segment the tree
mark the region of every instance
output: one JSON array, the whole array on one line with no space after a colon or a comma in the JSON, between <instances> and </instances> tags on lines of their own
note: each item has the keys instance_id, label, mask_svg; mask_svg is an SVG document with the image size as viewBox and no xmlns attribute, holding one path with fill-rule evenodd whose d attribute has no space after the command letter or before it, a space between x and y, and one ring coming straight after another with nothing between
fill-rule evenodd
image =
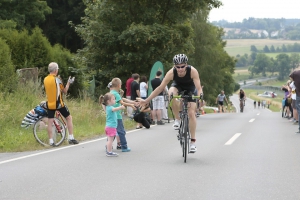
<instances>
[{"instance_id":1,"label":"tree","mask_svg":"<svg viewBox=\"0 0 300 200\"><path fill-rule=\"evenodd\" d=\"M85 48L79 50L77 58L86 67L88 71L94 73L97 81L97 86L104 89L111 78L118 77L125 81L133 72L140 73L149 71L155 61L160 60L169 69L173 55L180 53L191 54L194 50L193 42L192 38L193 32L190 21L191 14L202 8L208 6L209 8L218 7L221 3L216 0L188 0L184 2L171 0L167 1L154 0L152 1L147 0L137 1L115 0L98 1L84 0L86 6L85 15L82 24L76 26L76 31L82 38L86 44Z\"/></svg>"},{"instance_id":2,"label":"tree","mask_svg":"<svg viewBox=\"0 0 300 200\"><path fill-rule=\"evenodd\" d=\"M290 63L290 59L288 55L286 54L280 53L282 54L277 55L276 58L276 65L277 69L279 72L279 74L278 79L280 80L284 80L284 78L286 78L290 73L291 67Z\"/></svg>"},{"instance_id":3,"label":"tree","mask_svg":"<svg viewBox=\"0 0 300 200\"><path fill-rule=\"evenodd\" d=\"M270 58L270 63L267 67L266 71L273 73L271 74L273 75L276 70L275 62L274 58Z\"/></svg>"},{"instance_id":4,"label":"tree","mask_svg":"<svg viewBox=\"0 0 300 200\"><path fill-rule=\"evenodd\" d=\"M284 43L282 46L282 52L287 52L287 49Z\"/></svg>"},{"instance_id":5,"label":"tree","mask_svg":"<svg viewBox=\"0 0 300 200\"><path fill-rule=\"evenodd\" d=\"M276 52L281 52L283 51L279 48L281 47L276 47Z\"/></svg>"},{"instance_id":6,"label":"tree","mask_svg":"<svg viewBox=\"0 0 300 200\"><path fill-rule=\"evenodd\" d=\"M258 51L255 45L251 45L250 50L250 51L255 52L257 52Z\"/></svg>"},{"instance_id":7,"label":"tree","mask_svg":"<svg viewBox=\"0 0 300 200\"><path fill-rule=\"evenodd\" d=\"M270 67L271 63L270 58L264 54L257 54L256 59L254 63L254 65L252 69L251 67L252 73L257 74L262 73L263 76L266 76L266 70Z\"/></svg>"},{"instance_id":8,"label":"tree","mask_svg":"<svg viewBox=\"0 0 300 200\"><path fill-rule=\"evenodd\" d=\"M235 84L232 75L234 73L235 63L235 59L229 56L225 50L224 52L224 48L226 44L222 39L224 33L223 29L213 26L207 22L207 18L210 11L203 9L194 14L192 20L192 27L194 31L193 43L195 47L195 51L194 52L189 59L191 64L198 69L200 76L202 85L204 86L204 90L205 98L207 102L214 102L216 97L222 89L226 94L230 95L234 92Z\"/></svg>"},{"instance_id":9,"label":"tree","mask_svg":"<svg viewBox=\"0 0 300 200\"><path fill-rule=\"evenodd\" d=\"M257 54L256 52L252 52L248 60L249 65L253 65L256 58Z\"/></svg>"},{"instance_id":10,"label":"tree","mask_svg":"<svg viewBox=\"0 0 300 200\"><path fill-rule=\"evenodd\" d=\"M15 71L15 69L11 60L10 51L11 51L9 47L5 42L5 41L0 38L0 91L5 93L8 92L12 92L15 88L17 85L17 79Z\"/></svg>"},{"instance_id":11,"label":"tree","mask_svg":"<svg viewBox=\"0 0 300 200\"><path fill-rule=\"evenodd\" d=\"M84 17L84 12L85 6L82 0L61 0L59 1L47 0L47 4L52 10L52 14L46 15L46 20L40 23L40 27L52 45L54 45L58 43L62 45L63 47L68 48L71 52L75 52L79 49L83 48L83 42L76 32L74 28L68 23L71 21L75 24L81 24L81 17Z\"/></svg>"},{"instance_id":12,"label":"tree","mask_svg":"<svg viewBox=\"0 0 300 200\"><path fill-rule=\"evenodd\" d=\"M296 53L292 53L290 56L291 68L293 70L299 67L300 63L300 55Z\"/></svg>"},{"instance_id":13,"label":"tree","mask_svg":"<svg viewBox=\"0 0 300 200\"><path fill-rule=\"evenodd\" d=\"M236 63L236 67L243 67L248 66L248 58L247 54L244 55L238 58Z\"/></svg>"},{"instance_id":14,"label":"tree","mask_svg":"<svg viewBox=\"0 0 300 200\"><path fill-rule=\"evenodd\" d=\"M0 38L5 39L5 43L9 48L9 52L8 57L13 66L13 70L25 68L30 68L35 67L39 68L39 77L42 79L49 73L46 66L51 62L54 61L58 63L60 68L59 73L66 83L69 76L76 76L76 80L74 84L75 87L70 87L69 93L73 96L77 96L79 90L83 88L83 85L81 69L79 67L74 61L73 56L68 50L64 49L59 45L56 45L52 47L46 37L43 36L41 30L38 28L36 28L31 31L33 33L29 34L27 30L21 31L5 29L0 30Z\"/></svg>"},{"instance_id":15,"label":"tree","mask_svg":"<svg viewBox=\"0 0 300 200\"><path fill-rule=\"evenodd\" d=\"M269 53L270 51L267 45L265 45L265 48L264 46L263 50L265 53Z\"/></svg>"},{"instance_id":16,"label":"tree","mask_svg":"<svg viewBox=\"0 0 300 200\"><path fill-rule=\"evenodd\" d=\"M21 0L23 1L15 0L2 0L0 4L0 19L5 20L11 20L15 22L16 24L16 28L20 30L24 28L29 29L33 28L41 22L45 20L45 16L51 13L51 8L46 5L48 4L44 1L36 0Z\"/></svg>"},{"instance_id":17,"label":"tree","mask_svg":"<svg viewBox=\"0 0 300 200\"><path fill-rule=\"evenodd\" d=\"M274 53L276 51L274 45L272 45L270 49L270 52Z\"/></svg>"}]
</instances>

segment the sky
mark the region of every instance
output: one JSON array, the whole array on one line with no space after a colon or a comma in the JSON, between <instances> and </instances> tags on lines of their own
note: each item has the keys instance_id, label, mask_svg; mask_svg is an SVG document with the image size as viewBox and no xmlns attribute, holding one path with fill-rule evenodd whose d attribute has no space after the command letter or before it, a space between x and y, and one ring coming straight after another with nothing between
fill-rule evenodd
<instances>
[{"instance_id":1,"label":"sky","mask_svg":"<svg viewBox=\"0 0 300 200\"><path fill-rule=\"evenodd\" d=\"M212 9L209 16L209 21L216 21L224 19L230 22L241 22L244 18L248 19L249 17L260 18L284 18L288 19L292 18L296 18L300 19L300 0L219 0L224 4L221 7Z\"/></svg>"}]
</instances>

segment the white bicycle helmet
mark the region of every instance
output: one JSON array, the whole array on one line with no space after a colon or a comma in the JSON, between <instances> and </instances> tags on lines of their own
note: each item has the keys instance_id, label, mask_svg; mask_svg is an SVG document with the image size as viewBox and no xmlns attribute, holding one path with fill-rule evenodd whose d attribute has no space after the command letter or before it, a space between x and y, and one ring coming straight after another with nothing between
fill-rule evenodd
<instances>
[{"instance_id":1,"label":"white bicycle helmet","mask_svg":"<svg viewBox=\"0 0 300 200\"><path fill-rule=\"evenodd\" d=\"M186 64L188 61L188 57L184 54L178 54L174 56L173 61L174 64Z\"/></svg>"}]
</instances>

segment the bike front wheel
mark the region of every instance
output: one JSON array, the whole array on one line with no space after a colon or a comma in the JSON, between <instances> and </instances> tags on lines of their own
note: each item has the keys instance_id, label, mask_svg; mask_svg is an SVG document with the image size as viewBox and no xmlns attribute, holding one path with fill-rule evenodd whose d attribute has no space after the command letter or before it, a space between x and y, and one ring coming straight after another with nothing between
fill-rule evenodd
<instances>
[{"instance_id":1,"label":"bike front wheel","mask_svg":"<svg viewBox=\"0 0 300 200\"><path fill-rule=\"evenodd\" d=\"M41 145L45 146L49 146L48 126L48 118L46 117L44 117L40 119L34 124L33 131L33 133L35 138ZM55 146L59 146L64 140L66 136L66 128L61 120L55 117L52 126L52 138L54 142Z\"/></svg>"},{"instance_id":2,"label":"bike front wheel","mask_svg":"<svg viewBox=\"0 0 300 200\"><path fill-rule=\"evenodd\" d=\"M182 142L183 140L183 146L182 144L183 152L184 162L186 163L188 151L189 151L189 124L187 116L184 120L183 132L182 136L183 134Z\"/></svg>"}]
</instances>

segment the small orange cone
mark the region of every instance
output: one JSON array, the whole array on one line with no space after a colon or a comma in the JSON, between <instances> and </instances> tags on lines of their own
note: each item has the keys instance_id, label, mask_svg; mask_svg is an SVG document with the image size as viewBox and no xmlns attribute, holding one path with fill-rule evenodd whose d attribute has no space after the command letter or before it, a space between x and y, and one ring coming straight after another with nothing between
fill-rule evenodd
<instances>
[{"instance_id":1,"label":"small orange cone","mask_svg":"<svg viewBox=\"0 0 300 200\"><path fill-rule=\"evenodd\" d=\"M202 111L202 115L206 114L205 113L203 109Z\"/></svg>"},{"instance_id":2,"label":"small orange cone","mask_svg":"<svg viewBox=\"0 0 300 200\"><path fill-rule=\"evenodd\" d=\"M214 108L214 113L216 113L216 110Z\"/></svg>"}]
</instances>

